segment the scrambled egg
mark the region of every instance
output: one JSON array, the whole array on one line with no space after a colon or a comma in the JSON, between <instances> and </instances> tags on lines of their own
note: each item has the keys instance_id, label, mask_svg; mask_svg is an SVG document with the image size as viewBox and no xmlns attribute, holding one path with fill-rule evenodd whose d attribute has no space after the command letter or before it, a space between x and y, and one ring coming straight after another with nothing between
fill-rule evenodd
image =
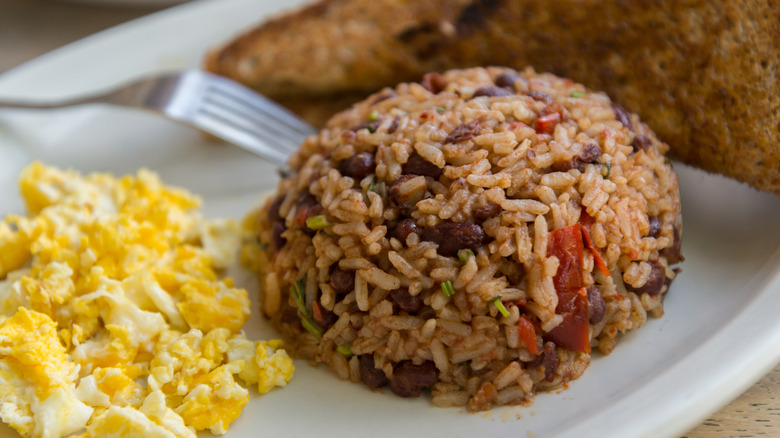
<instances>
[{"instance_id":1,"label":"scrambled egg","mask_svg":"<svg viewBox=\"0 0 780 438\"><path fill-rule=\"evenodd\" d=\"M238 227L233 221L207 221L195 212L201 201L184 191L165 187L154 173L142 170L135 176L116 178L107 174L80 175L34 162L21 173L20 188L30 216L8 216L0 224L0 419L26 437L57 437L76 434L81 437L193 437L200 429L223 435L249 400L249 392L239 381L263 394L276 387L284 386L293 376L293 363L278 341L250 341L240 331L250 314L248 292L235 286L230 278L219 279L216 271L231 264L240 240Z\"/></svg>"}]
</instances>

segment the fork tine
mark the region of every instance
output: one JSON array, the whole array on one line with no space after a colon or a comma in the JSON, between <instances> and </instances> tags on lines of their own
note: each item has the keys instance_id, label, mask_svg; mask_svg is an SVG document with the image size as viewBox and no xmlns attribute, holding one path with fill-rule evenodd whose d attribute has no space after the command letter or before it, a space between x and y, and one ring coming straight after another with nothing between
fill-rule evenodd
<instances>
[{"instance_id":1,"label":"fork tine","mask_svg":"<svg viewBox=\"0 0 780 438\"><path fill-rule=\"evenodd\" d=\"M194 120L188 123L196 127L228 142L236 144L267 159L284 167L291 153L281 148L279 140L268 133L264 133L260 131L249 132L241 127L236 126L230 114L215 108L201 108L194 116ZM188 121L180 119L179 121Z\"/></svg>"},{"instance_id":2,"label":"fork tine","mask_svg":"<svg viewBox=\"0 0 780 438\"><path fill-rule=\"evenodd\" d=\"M255 109L244 105L233 98L219 93L210 92L205 95L201 104L210 111L219 113L225 118L229 119L234 126L259 134L271 135L277 139L277 143L289 152L294 152L308 135L288 128L277 121L269 118L268 114L262 113Z\"/></svg>"},{"instance_id":3,"label":"fork tine","mask_svg":"<svg viewBox=\"0 0 780 438\"><path fill-rule=\"evenodd\" d=\"M289 129L300 133L305 136L311 135L317 132L315 129L288 110L280 105L244 86L236 82L231 81L219 76L212 75L214 79L211 83L214 85L214 89L231 97L235 100L259 111L270 118L279 122Z\"/></svg>"}]
</instances>

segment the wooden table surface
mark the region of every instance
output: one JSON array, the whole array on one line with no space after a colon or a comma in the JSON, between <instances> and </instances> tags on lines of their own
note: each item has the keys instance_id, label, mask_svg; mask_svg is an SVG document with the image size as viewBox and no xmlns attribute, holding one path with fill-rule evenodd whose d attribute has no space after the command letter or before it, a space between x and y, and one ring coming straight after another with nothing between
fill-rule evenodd
<instances>
[{"instance_id":1,"label":"wooden table surface","mask_svg":"<svg viewBox=\"0 0 780 438\"><path fill-rule=\"evenodd\" d=\"M125 0L126 5L110 4L105 5L52 0L0 0L0 73L42 54L75 40L120 23L160 10L165 6L146 6L139 0L140 5L132 5L134 0ZM773 437L780 437L780 365L742 395L683 436L687 438Z\"/></svg>"}]
</instances>

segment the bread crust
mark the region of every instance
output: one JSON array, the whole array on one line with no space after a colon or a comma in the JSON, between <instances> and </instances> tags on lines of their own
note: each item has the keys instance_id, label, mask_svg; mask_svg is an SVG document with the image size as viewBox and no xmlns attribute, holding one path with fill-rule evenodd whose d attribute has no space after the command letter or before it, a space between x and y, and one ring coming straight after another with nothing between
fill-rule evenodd
<instances>
[{"instance_id":1,"label":"bread crust","mask_svg":"<svg viewBox=\"0 0 780 438\"><path fill-rule=\"evenodd\" d=\"M433 0L325 0L266 22L209 53L205 68L238 80L281 102L315 109L308 118L316 122L348 101L400 81L419 80L425 72L480 65L504 65L520 69L530 65L538 71L549 71L604 91L630 111L638 113L671 148L671 155L682 162L740 180L758 189L780 194L780 87L777 74L780 63L780 2L767 0Z\"/></svg>"}]
</instances>

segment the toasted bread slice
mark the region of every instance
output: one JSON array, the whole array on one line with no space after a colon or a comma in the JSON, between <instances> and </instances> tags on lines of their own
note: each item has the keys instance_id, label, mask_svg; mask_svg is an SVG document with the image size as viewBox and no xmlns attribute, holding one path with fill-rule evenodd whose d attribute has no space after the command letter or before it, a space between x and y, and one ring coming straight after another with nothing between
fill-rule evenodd
<instances>
[{"instance_id":1,"label":"toasted bread slice","mask_svg":"<svg viewBox=\"0 0 780 438\"><path fill-rule=\"evenodd\" d=\"M210 70L236 79L284 103L315 108L315 121L349 100L403 80L419 80L425 72L477 65L498 65L552 72L604 91L630 111L638 113L672 148L672 155L683 162L738 179L759 189L780 194L780 80L780 2L761 0L439 0L424 1L386 0L325 0L263 24L210 53L204 65Z\"/></svg>"}]
</instances>

